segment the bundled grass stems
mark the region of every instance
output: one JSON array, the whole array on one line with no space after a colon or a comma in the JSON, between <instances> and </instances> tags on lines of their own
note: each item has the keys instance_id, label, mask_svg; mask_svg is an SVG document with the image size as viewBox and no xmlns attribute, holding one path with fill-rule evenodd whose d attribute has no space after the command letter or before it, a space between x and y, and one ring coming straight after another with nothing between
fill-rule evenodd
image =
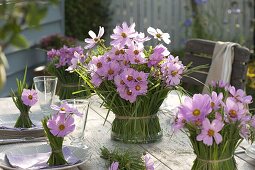
<instances>
[{"instance_id":1,"label":"bundled grass stems","mask_svg":"<svg viewBox=\"0 0 255 170\"><path fill-rule=\"evenodd\" d=\"M105 147L101 148L100 147L101 153L101 158L108 160L109 164L109 165L113 162L118 162L119 164L119 168L117 169L126 170L144 170L146 169L145 164L142 158L142 154L141 154L137 152L133 152L129 150L123 151L116 149L112 151L109 150Z\"/></svg>"},{"instance_id":2,"label":"bundled grass stems","mask_svg":"<svg viewBox=\"0 0 255 170\"><path fill-rule=\"evenodd\" d=\"M26 79L27 69L25 69L25 71L24 76L22 81L17 79L16 80L17 86L17 90L15 93L12 89L10 96L11 95L13 101L18 109L19 109L20 113L20 114L14 126L16 128L30 128L34 125L31 120L29 116L29 112L31 107L24 104L21 98L23 90L28 88L27 82L26 84Z\"/></svg>"},{"instance_id":3,"label":"bundled grass stems","mask_svg":"<svg viewBox=\"0 0 255 170\"><path fill-rule=\"evenodd\" d=\"M189 129L188 133L191 135L188 135L190 140L196 156L197 156L192 167L192 170L233 170L237 169L237 167L236 162L234 157L234 153L236 149L243 139L239 134L240 128L240 123L237 123L233 124L229 124L225 126L222 130L221 134L223 138L222 142L218 145L214 142L212 146L208 146L206 145L202 142L198 142L196 139L197 133L192 127L188 128Z\"/></svg>"},{"instance_id":4,"label":"bundled grass stems","mask_svg":"<svg viewBox=\"0 0 255 170\"><path fill-rule=\"evenodd\" d=\"M47 123L49 119L49 117L45 117L42 121L42 123L44 130L45 134L47 137L52 150L51 153L51 154L47 162L50 165L48 166L52 166L63 165L67 163L67 162L64 157L62 150L63 143L64 139L63 137L58 137L53 135L50 131L47 125Z\"/></svg>"}]
</instances>

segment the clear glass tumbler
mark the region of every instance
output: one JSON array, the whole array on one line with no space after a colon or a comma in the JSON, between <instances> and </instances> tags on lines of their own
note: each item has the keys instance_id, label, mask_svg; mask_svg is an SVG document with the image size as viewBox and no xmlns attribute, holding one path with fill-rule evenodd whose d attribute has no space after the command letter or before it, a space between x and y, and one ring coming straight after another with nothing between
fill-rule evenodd
<instances>
[{"instance_id":1,"label":"clear glass tumbler","mask_svg":"<svg viewBox=\"0 0 255 170\"><path fill-rule=\"evenodd\" d=\"M83 115L80 117L76 115L72 115L74 116L75 124L75 130L71 133L68 136L71 142L70 144L77 147L83 148L87 148L87 146L85 144L85 139L84 137L85 133L85 129L87 121L88 113L90 105L90 101L86 99L67 99L62 101L62 102L65 101L69 104L78 109L78 111Z\"/></svg>"},{"instance_id":2,"label":"clear glass tumbler","mask_svg":"<svg viewBox=\"0 0 255 170\"><path fill-rule=\"evenodd\" d=\"M50 115L52 111L52 110L50 107L54 99L57 83L58 78L54 76L36 76L38 77L34 77L33 79L35 86L35 88L38 94L39 99L39 103L42 111L45 115Z\"/></svg>"}]
</instances>

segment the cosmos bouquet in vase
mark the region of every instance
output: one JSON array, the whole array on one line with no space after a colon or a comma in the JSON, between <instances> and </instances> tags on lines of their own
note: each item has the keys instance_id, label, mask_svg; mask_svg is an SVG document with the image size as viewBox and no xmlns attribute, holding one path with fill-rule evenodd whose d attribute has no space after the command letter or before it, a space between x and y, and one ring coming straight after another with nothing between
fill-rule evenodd
<instances>
[{"instance_id":1,"label":"cosmos bouquet in vase","mask_svg":"<svg viewBox=\"0 0 255 170\"><path fill-rule=\"evenodd\" d=\"M77 73L73 72L72 63L73 61L77 60L77 57L80 57L82 59L83 54L83 50L80 46L76 47L70 47L64 46L63 48L57 49L51 49L51 50L47 52L49 63L47 66L47 71L51 74L57 77L60 83L58 87L59 87L58 93L60 100L66 99L79 98L85 98L90 92L83 86L85 86L84 81L82 81Z\"/></svg>"},{"instance_id":2,"label":"cosmos bouquet in vase","mask_svg":"<svg viewBox=\"0 0 255 170\"><path fill-rule=\"evenodd\" d=\"M159 41L158 45L154 46L146 46L143 44L151 39L143 33L138 33L135 29L135 24L128 25L125 21L122 25L116 27L110 37L112 40L107 48L102 37L104 33L104 28L100 26L98 36L93 31L89 31L90 38L85 38L87 53L85 63L75 62L75 70L98 96L103 100L103 104L108 110L106 118L111 110L115 114L115 118L112 124L112 139L130 143L146 143L155 141L160 139L162 135L158 114L159 108L170 90L179 88L180 81L183 75L186 74L187 70L178 58L171 55L167 48L162 43L170 44L170 37L168 33L163 33L160 29L148 28L147 32Z\"/></svg>"},{"instance_id":3,"label":"cosmos bouquet in vase","mask_svg":"<svg viewBox=\"0 0 255 170\"><path fill-rule=\"evenodd\" d=\"M236 90L235 87L227 85L222 82L216 82L210 88L211 94L196 94L192 97L187 97L179 108L179 112L178 112L173 126L175 130L181 129L186 133L190 140L196 157L192 169L195 170L199 169L204 170L212 169L215 170L232 170L237 169L234 157L234 152L244 138L253 141L254 135L255 117L250 114L246 106L253 101L251 96L246 96L244 91L240 89Z\"/></svg>"}]
</instances>

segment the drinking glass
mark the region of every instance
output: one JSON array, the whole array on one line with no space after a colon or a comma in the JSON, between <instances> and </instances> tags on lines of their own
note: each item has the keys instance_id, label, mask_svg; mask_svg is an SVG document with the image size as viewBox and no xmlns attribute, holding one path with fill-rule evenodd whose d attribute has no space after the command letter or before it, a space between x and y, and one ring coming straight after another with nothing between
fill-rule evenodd
<instances>
[{"instance_id":1,"label":"drinking glass","mask_svg":"<svg viewBox=\"0 0 255 170\"><path fill-rule=\"evenodd\" d=\"M73 114L75 126L75 130L68 135L68 136L71 141L71 143L70 144L77 147L86 148L84 134L85 136L85 128L86 126L88 113L90 105L90 101L86 99L67 99L62 101L62 102L65 101L69 104L76 108L82 114L81 117Z\"/></svg>"},{"instance_id":2,"label":"drinking glass","mask_svg":"<svg viewBox=\"0 0 255 170\"><path fill-rule=\"evenodd\" d=\"M35 88L37 92L39 100L40 107L42 111L45 115L51 115L49 114L53 111L52 110L50 107L54 99L54 97L56 89L57 82L58 78L54 76L36 76L38 77L34 77L33 79L35 86Z\"/></svg>"}]
</instances>

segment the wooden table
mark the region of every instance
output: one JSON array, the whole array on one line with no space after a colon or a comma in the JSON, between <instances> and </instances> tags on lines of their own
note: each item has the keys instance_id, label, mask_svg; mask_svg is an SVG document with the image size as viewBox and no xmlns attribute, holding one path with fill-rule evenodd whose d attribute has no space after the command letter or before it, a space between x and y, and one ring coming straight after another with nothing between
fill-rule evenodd
<instances>
[{"instance_id":1,"label":"wooden table","mask_svg":"<svg viewBox=\"0 0 255 170\"><path fill-rule=\"evenodd\" d=\"M87 124L85 134L87 146L89 147L92 154L90 159L83 165L72 169L91 170L102 170L107 169L107 163L100 156L100 148L104 146L111 149L118 148L127 149L131 149L137 151L144 152L148 152L152 157L154 161L156 170L186 170L190 169L192 165L195 158L187 136L181 132L173 135L169 132L170 130L170 121L172 120L174 112L176 111L175 107L179 105L179 100L177 94L171 93L162 105L162 109L167 108L171 110L171 112L163 113L159 115L161 124L164 134L162 140L155 143L147 144L123 144L123 143L111 140L110 136L111 132L111 123L114 118L114 114L110 114L104 126L103 124L105 119L106 113L106 109L100 108L98 102L93 103L89 112ZM238 164L238 169L243 170L251 170L255 169L255 162L250 158L243 153L241 154L237 154L235 157ZM11 99L12 98L0 98L0 114L9 114L18 113L18 111L15 107ZM0 152L4 151L10 148L25 146L41 145L44 142L39 142L35 143L26 143L18 144L0 145ZM39 114L39 105L32 107L32 114ZM248 147L247 143L243 142L241 146Z\"/></svg>"}]
</instances>

